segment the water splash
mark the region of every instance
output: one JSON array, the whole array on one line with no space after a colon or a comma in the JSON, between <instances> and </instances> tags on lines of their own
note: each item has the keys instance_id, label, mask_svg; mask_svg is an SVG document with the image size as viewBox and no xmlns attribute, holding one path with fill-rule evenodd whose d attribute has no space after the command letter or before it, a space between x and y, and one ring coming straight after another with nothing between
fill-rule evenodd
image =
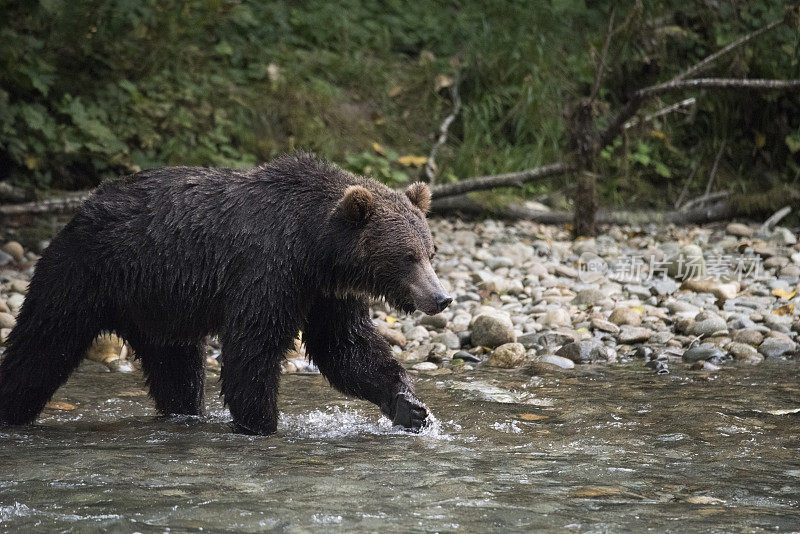
<instances>
[{"instance_id":1,"label":"water splash","mask_svg":"<svg viewBox=\"0 0 800 534\"><path fill-rule=\"evenodd\" d=\"M377 419L373 416L356 409L341 408L337 406L324 410L314 410L309 412L297 414L282 414L278 427L279 431L293 437L298 437L320 439L338 439L366 435L384 435L415 436L435 440L449 440L453 437L443 431L441 422L433 416L429 416L429 425L418 434L411 434L399 427L393 425L389 419L382 416Z\"/></svg>"}]
</instances>

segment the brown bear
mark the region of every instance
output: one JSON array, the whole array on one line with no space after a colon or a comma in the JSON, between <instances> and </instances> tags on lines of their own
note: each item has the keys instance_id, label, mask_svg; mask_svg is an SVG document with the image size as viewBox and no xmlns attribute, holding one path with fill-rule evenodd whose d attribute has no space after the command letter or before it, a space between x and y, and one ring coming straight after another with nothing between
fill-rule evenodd
<instances>
[{"instance_id":1,"label":"brown bear","mask_svg":"<svg viewBox=\"0 0 800 534\"><path fill-rule=\"evenodd\" d=\"M425 218L432 197L426 185L417 182L400 193L375 181L349 173L303 153L248 170L175 167L146 171L101 185L44 252L37 265L26 297L0 366L0 425L31 423L79 363L93 339L102 332L114 332L128 341L141 362L155 406L164 414L202 414L204 377L203 340L215 333L222 343L222 394L238 431L263 435L276 431L278 385L282 359L300 330L309 355L329 382L343 393L374 402L394 423L418 432L427 422L428 410L415 396L406 370L392 358L390 347L375 329L368 310L368 298L382 298L406 313L419 309L430 315L442 311L451 301L431 266L435 246Z\"/></svg>"}]
</instances>

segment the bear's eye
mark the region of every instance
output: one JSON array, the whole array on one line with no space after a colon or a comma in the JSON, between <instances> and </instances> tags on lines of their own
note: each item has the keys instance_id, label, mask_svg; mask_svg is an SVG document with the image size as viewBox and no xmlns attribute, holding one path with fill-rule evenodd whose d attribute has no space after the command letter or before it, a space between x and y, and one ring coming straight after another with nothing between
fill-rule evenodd
<instances>
[{"instance_id":1,"label":"bear's eye","mask_svg":"<svg viewBox=\"0 0 800 534\"><path fill-rule=\"evenodd\" d=\"M405 260L410 263L414 263L417 262L417 258L415 254L410 253L406 255Z\"/></svg>"}]
</instances>

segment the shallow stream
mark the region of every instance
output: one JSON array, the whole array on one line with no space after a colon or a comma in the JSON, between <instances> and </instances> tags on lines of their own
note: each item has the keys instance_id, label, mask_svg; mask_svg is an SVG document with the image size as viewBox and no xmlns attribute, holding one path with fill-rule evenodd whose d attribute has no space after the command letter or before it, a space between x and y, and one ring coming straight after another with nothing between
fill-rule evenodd
<instances>
[{"instance_id":1,"label":"shallow stream","mask_svg":"<svg viewBox=\"0 0 800 534\"><path fill-rule=\"evenodd\" d=\"M210 376L207 399L209 415L201 419L158 418L142 387L140 374L107 373L104 366L86 361L54 398L61 409L48 408L35 426L0 430L0 530L29 531L280 531L523 531L538 530L595 531L646 530L683 532L697 527L717 531L798 531L800 525L800 365L778 363L708 374L660 375L638 368L591 368L567 375L532 377L518 371L477 370L458 374L417 377L418 392L437 416L437 424L420 436L397 431L368 403L346 399L328 387L322 376L284 376L281 392L282 419L277 435L254 438L231 433L214 376Z\"/></svg>"}]
</instances>

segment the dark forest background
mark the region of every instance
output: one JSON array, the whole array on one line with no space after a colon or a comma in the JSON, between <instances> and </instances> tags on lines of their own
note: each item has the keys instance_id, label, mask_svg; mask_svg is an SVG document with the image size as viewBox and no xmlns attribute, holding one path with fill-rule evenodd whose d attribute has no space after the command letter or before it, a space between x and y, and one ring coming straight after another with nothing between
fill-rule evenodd
<instances>
[{"instance_id":1,"label":"dark forest background","mask_svg":"<svg viewBox=\"0 0 800 534\"><path fill-rule=\"evenodd\" d=\"M452 85L456 83L463 105L437 158L439 184L474 176L526 169L559 160L566 147L565 117L570 106L590 92L598 67L613 2L572 0L487 2L474 0L401 2L364 0L288 2L139 0L78 1L42 0L0 2L0 181L32 191L91 188L105 178L163 165L250 166L296 148L317 152L355 172L370 174L393 186L418 178L443 118L453 110ZM800 100L795 93L712 91L691 93L697 103L646 123L628 142L621 138L602 152L598 188L602 204L658 206L672 204L691 175L690 196L702 194L717 154L721 155L714 186L739 193L760 192L778 186L800 188ZM610 41L603 80L597 102L599 116L623 103L635 90L668 79L734 39L786 15L786 2L771 0L650 1L617 3L614 16L619 30ZM800 39L796 25L785 24L717 61L708 75L742 78L800 78ZM567 175L525 186L527 195L549 194L548 201L568 206L573 178ZM651 111L687 97L675 95L648 104Z\"/></svg>"}]
</instances>

